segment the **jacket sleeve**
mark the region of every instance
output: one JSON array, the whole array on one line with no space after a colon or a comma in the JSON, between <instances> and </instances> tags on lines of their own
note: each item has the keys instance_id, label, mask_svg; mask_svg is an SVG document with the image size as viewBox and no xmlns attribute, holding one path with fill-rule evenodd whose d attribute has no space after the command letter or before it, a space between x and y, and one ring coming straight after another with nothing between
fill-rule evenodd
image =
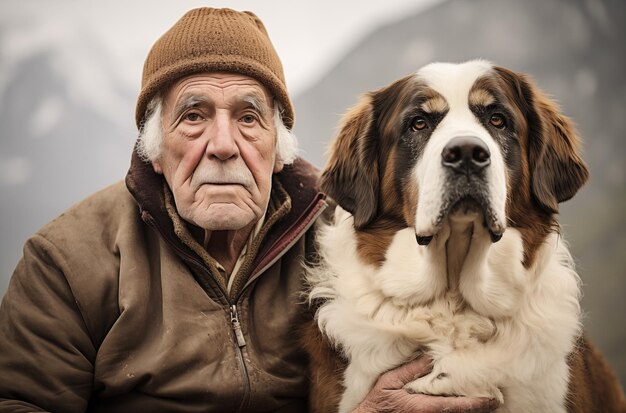
<instances>
[{"instance_id":1,"label":"jacket sleeve","mask_svg":"<svg viewBox=\"0 0 626 413\"><path fill-rule=\"evenodd\" d=\"M16 268L0 307L0 412L50 411L55 412L85 412L90 397L93 380L93 363L96 351L65 275L70 269L64 266L65 260L53 244L37 234L26 243L23 257Z\"/></svg>"}]
</instances>

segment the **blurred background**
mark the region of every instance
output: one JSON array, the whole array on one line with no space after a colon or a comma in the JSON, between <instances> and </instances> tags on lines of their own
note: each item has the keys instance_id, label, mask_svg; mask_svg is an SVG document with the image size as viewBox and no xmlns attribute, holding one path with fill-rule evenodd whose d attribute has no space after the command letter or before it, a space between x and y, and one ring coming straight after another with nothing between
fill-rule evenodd
<instances>
[{"instance_id":1,"label":"blurred background","mask_svg":"<svg viewBox=\"0 0 626 413\"><path fill-rule=\"evenodd\" d=\"M561 222L584 282L585 327L625 385L626 381L626 154L624 149L626 122L626 0L452 0L336 1L294 2L289 0L180 2L3 0L0 6L0 295L4 292L25 240L36 230L76 202L100 188L124 178L137 132L134 123L134 107L140 84L142 64L153 42L190 8L207 5L255 11L264 22L283 62L288 84L296 109L296 127L302 155L321 168L325 162L324 153L342 114L357 101L359 94L385 85L433 61L458 62L479 57L531 75L539 86L559 101L564 113L574 119L584 142L584 157L591 169L591 180L572 201L562 205Z\"/></svg>"}]
</instances>

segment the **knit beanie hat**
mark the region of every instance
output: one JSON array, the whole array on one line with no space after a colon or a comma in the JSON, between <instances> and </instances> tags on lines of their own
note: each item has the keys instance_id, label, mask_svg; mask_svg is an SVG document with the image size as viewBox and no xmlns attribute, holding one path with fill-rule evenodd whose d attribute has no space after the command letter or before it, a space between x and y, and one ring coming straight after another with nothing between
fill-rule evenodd
<instances>
[{"instance_id":1,"label":"knit beanie hat","mask_svg":"<svg viewBox=\"0 0 626 413\"><path fill-rule=\"evenodd\" d=\"M141 128L148 104L156 96L176 81L189 75L205 72L234 72L254 78L267 88L283 109L282 118L286 128L292 129L294 121L294 110L288 95L281 62L260 19L251 12L241 12L229 9L199 8L188 12L154 44L148 55L144 65L141 90L137 101L135 117L138 128Z\"/></svg>"}]
</instances>

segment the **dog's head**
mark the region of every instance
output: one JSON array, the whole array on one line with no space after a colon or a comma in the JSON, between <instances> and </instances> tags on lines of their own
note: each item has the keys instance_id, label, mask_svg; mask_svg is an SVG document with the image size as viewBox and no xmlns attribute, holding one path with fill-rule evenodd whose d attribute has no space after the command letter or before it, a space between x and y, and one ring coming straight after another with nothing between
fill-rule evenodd
<instances>
[{"instance_id":1,"label":"dog's head","mask_svg":"<svg viewBox=\"0 0 626 413\"><path fill-rule=\"evenodd\" d=\"M415 228L418 243L427 245L449 215L472 211L481 213L494 241L498 240L507 226L524 227L542 227L545 234L553 224L553 214L558 212L558 204L572 197L588 178L588 172L579 154L579 140L570 121L525 76L480 60L459 64L432 64L382 89L366 94L358 105L345 116L339 134L331 146L328 163L320 179L323 190L354 216L354 224L357 229L365 229L381 218L399 221Z\"/></svg>"}]
</instances>

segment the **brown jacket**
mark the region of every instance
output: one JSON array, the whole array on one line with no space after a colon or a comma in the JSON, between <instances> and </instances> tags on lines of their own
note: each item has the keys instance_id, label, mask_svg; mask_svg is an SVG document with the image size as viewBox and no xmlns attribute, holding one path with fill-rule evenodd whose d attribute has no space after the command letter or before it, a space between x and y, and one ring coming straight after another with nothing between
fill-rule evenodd
<instances>
[{"instance_id":1,"label":"brown jacket","mask_svg":"<svg viewBox=\"0 0 626 413\"><path fill-rule=\"evenodd\" d=\"M310 227L327 205L316 189L317 170L301 159L275 176L272 196L266 222L254 244L230 295L226 294L214 262L194 240L185 224L169 206L162 178L135 157L124 186L121 182L99 192L65 212L28 240L0 308L0 412L37 411L70 412L297 412L306 410L306 359L293 330L307 316L297 303L302 301L301 259L311 252L312 240Z\"/></svg>"}]
</instances>

